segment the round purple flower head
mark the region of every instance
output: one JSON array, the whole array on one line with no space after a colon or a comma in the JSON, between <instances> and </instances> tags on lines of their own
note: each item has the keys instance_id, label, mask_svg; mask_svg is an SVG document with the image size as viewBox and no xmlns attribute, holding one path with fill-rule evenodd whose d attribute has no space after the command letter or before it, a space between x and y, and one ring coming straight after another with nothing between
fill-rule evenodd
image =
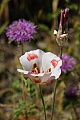
<instances>
[{"instance_id":1,"label":"round purple flower head","mask_svg":"<svg viewBox=\"0 0 80 120\"><path fill-rule=\"evenodd\" d=\"M10 25L6 28L6 34L9 40L14 41L21 43L25 41L29 40L33 38L33 34L36 33L36 26L34 25L35 24L29 21L24 20L26 19L20 19L17 21L15 21Z\"/></svg>"},{"instance_id":2,"label":"round purple flower head","mask_svg":"<svg viewBox=\"0 0 80 120\"><path fill-rule=\"evenodd\" d=\"M63 73L65 73L69 71L74 67L75 63L75 62L74 58L70 56L67 54L63 54L62 57L62 64L61 69Z\"/></svg>"},{"instance_id":3,"label":"round purple flower head","mask_svg":"<svg viewBox=\"0 0 80 120\"><path fill-rule=\"evenodd\" d=\"M77 96L78 93L80 93L80 90L76 87L71 87L67 89L66 94L68 97L72 97Z\"/></svg>"}]
</instances>

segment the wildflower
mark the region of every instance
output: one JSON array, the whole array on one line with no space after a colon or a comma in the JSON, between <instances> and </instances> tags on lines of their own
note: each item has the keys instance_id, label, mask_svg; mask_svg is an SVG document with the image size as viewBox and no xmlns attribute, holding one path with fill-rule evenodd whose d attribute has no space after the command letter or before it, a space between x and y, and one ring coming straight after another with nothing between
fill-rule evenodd
<instances>
[{"instance_id":1,"label":"wildflower","mask_svg":"<svg viewBox=\"0 0 80 120\"><path fill-rule=\"evenodd\" d=\"M73 57L72 57L67 54L63 54L62 57L62 64L61 69L63 73L67 73L66 72L71 70L74 66L75 65L75 61Z\"/></svg>"},{"instance_id":2,"label":"wildflower","mask_svg":"<svg viewBox=\"0 0 80 120\"><path fill-rule=\"evenodd\" d=\"M66 94L67 97L76 97L80 92L80 90L76 87L71 87L67 89Z\"/></svg>"},{"instance_id":3,"label":"wildflower","mask_svg":"<svg viewBox=\"0 0 80 120\"><path fill-rule=\"evenodd\" d=\"M80 89L79 91L78 87L70 87L70 89L69 87L65 93L66 97L71 98L76 98L80 93Z\"/></svg>"},{"instance_id":4,"label":"wildflower","mask_svg":"<svg viewBox=\"0 0 80 120\"><path fill-rule=\"evenodd\" d=\"M55 30L54 31L54 35L56 38L56 40L59 46L64 46L64 45L66 42L68 38L68 33L66 27L67 29L68 19L69 9L67 7L65 10L61 10L60 19L59 27L58 32Z\"/></svg>"},{"instance_id":5,"label":"wildflower","mask_svg":"<svg viewBox=\"0 0 80 120\"><path fill-rule=\"evenodd\" d=\"M60 68L62 64L62 60L58 57L52 53L50 52L46 52L46 53L39 49L38 49L36 50L35 50L27 52L19 58L20 60L20 62L24 70L18 69L16 70L19 72L23 73L26 77L27 79L27 77L31 79L34 83L43 84L47 84L47 85L51 83L52 83L53 80L58 78L60 76L61 72L61 68Z\"/></svg>"},{"instance_id":6,"label":"wildflower","mask_svg":"<svg viewBox=\"0 0 80 120\"><path fill-rule=\"evenodd\" d=\"M6 34L9 39L9 40L14 41L21 43L27 40L29 40L33 38L33 34L36 33L36 26L34 25L35 24L29 21L24 20L26 19L20 19L17 21L15 21L10 25L6 28Z\"/></svg>"},{"instance_id":7,"label":"wildflower","mask_svg":"<svg viewBox=\"0 0 80 120\"><path fill-rule=\"evenodd\" d=\"M79 103L80 97L79 98L80 94L80 90L77 86L74 86L70 87L65 90L64 97L65 98L63 103L63 107L66 108L70 107L69 108L69 109L72 108L76 110L76 106L80 105L80 101Z\"/></svg>"}]
</instances>

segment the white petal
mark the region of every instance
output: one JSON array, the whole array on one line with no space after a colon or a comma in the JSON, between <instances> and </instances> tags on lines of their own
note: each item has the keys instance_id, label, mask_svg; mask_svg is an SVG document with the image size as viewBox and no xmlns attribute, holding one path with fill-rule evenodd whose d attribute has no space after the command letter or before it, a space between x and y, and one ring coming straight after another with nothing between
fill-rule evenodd
<instances>
[{"instance_id":1,"label":"white petal","mask_svg":"<svg viewBox=\"0 0 80 120\"><path fill-rule=\"evenodd\" d=\"M36 74L29 74L32 76L37 76L41 77L46 73L40 73Z\"/></svg>"},{"instance_id":2,"label":"white petal","mask_svg":"<svg viewBox=\"0 0 80 120\"><path fill-rule=\"evenodd\" d=\"M30 71L31 71L34 63L37 63L39 67L41 67L42 61L42 55L45 53L41 50L37 49L37 50L30 51L25 53L25 54L20 57L20 62L25 70ZM33 55L38 56L33 59L29 60L28 57L29 55Z\"/></svg>"},{"instance_id":3,"label":"white petal","mask_svg":"<svg viewBox=\"0 0 80 120\"><path fill-rule=\"evenodd\" d=\"M59 69L55 69L51 72L53 73L50 75L55 77L55 79L59 78L59 77L61 74L61 69L60 68Z\"/></svg>"},{"instance_id":4,"label":"white petal","mask_svg":"<svg viewBox=\"0 0 80 120\"><path fill-rule=\"evenodd\" d=\"M59 36L63 37L61 38L63 38L68 34L63 34Z\"/></svg>"},{"instance_id":5,"label":"white petal","mask_svg":"<svg viewBox=\"0 0 80 120\"><path fill-rule=\"evenodd\" d=\"M48 73L44 74L41 78L41 82L47 82L50 77L51 73Z\"/></svg>"},{"instance_id":6,"label":"white petal","mask_svg":"<svg viewBox=\"0 0 80 120\"><path fill-rule=\"evenodd\" d=\"M58 34L57 33L56 29L55 31L54 29L54 35Z\"/></svg>"},{"instance_id":7,"label":"white petal","mask_svg":"<svg viewBox=\"0 0 80 120\"><path fill-rule=\"evenodd\" d=\"M54 68L54 66L52 66L51 61L53 60L58 61L60 61L60 58L52 53L50 52L48 52L44 54L42 58L42 63L43 71L47 71L48 69L53 67ZM61 62L59 62L59 63L60 63Z\"/></svg>"},{"instance_id":8,"label":"white petal","mask_svg":"<svg viewBox=\"0 0 80 120\"><path fill-rule=\"evenodd\" d=\"M26 71L21 69L17 69L17 71L22 73L27 74L30 72L28 71Z\"/></svg>"}]
</instances>

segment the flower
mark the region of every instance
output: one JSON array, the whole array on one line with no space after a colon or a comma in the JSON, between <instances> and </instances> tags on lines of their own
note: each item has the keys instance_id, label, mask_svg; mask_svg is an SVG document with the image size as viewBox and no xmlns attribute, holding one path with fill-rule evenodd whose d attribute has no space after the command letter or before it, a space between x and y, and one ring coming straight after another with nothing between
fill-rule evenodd
<instances>
[{"instance_id":1,"label":"flower","mask_svg":"<svg viewBox=\"0 0 80 120\"><path fill-rule=\"evenodd\" d=\"M21 43L27 40L29 40L33 38L33 34L36 33L36 26L34 25L35 24L29 21L24 20L26 19L20 19L17 21L15 21L10 25L6 28L6 34L9 39L9 40L19 42L20 43L21 41Z\"/></svg>"},{"instance_id":2,"label":"flower","mask_svg":"<svg viewBox=\"0 0 80 120\"><path fill-rule=\"evenodd\" d=\"M71 87L67 89L66 94L67 97L75 97L80 93L80 89L79 91L78 87L74 86L76 87Z\"/></svg>"},{"instance_id":3,"label":"flower","mask_svg":"<svg viewBox=\"0 0 80 120\"><path fill-rule=\"evenodd\" d=\"M63 73L67 73L66 72L71 70L74 66L75 65L75 61L74 58L65 53L65 54L62 55L62 64L61 69Z\"/></svg>"},{"instance_id":4,"label":"flower","mask_svg":"<svg viewBox=\"0 0 80 120\"><path fill-rule=\"evenodd\" d=\"M53 80L58 78L60 76L61 72L61 68L60 68L62 64L62 60L58 57L52 53L50 52L46 52L46 53L39 49L38 49L36 50L35 50L27 52L19 58L20 60L20 62L24 70L18 69L16 70L19 72L23 73L26 78L30 78L34 83L41 84L47 84L47 85L51 83L52 83Z\"/></svg>"}]
</instances>

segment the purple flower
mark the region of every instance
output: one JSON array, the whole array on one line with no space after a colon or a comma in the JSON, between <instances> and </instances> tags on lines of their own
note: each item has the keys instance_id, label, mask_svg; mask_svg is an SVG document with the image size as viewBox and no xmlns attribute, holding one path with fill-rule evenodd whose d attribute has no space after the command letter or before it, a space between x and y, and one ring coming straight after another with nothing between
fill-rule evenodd
<instances>
[{"instance_id":1,"label":"purple flower","mask_svg":"<svg viewBox=\"0 0 80 120\"><path fill-rule=\"evenodd\" d=\"M75 61L73 57L72 57L67 54L63 54L62 57L62 64L61 69L63 73L67 73L66 72L71 70L74 66L75 65Z\"/></svg>"},{"instance_id":2,"label":"purple flower","mask_svg":"<svg viewBox=\"0 0 80 120\"><path fill-rule=\"evenodd\" d=\"M67 89L66 94L68 97L73 97L78 95L79 92L80 94L80 90L76 87L71 87Z\"/></svg>"},{"instance_id":3,"label":"purple flower","mask_svg":"<svg viewBox=\"0 0 80 120\"><path fill-rule=\"evenodd\" d=\"M29 21L24 20L26 19L20 19L17 21L15 21L10 25L6 28L6 34L9 40L14 41L21 43L25 41L29 40L33 38L33 34L37 33L36 32L36 26L34 25L35 24Z\"/></svg>"}]
</instances>

